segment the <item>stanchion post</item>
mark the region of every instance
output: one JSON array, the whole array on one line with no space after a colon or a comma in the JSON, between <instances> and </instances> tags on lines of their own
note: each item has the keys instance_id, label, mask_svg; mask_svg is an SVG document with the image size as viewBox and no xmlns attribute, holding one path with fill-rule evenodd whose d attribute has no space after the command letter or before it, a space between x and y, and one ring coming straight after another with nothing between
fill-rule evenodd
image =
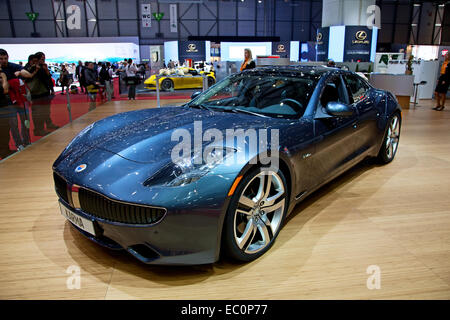
<instances>
[{"instance_id":1,"label":"stanchion post","mask_svg":"<svg viewBox=\"0 0 450 320\"><path fill-rule=\"evenodd\" d=\"M159 83L160 75L158 75L160 74L156 75L156 86L157 102L157 107L160 108L160 92Z\"/></svg>"},{"instance_id":2,"label":"stanchion post","mask_svg":"<svg viewBox=\"0 0 450 320\"><path fill-rule=\"evenodd\" d=\"M203 82L203 86L202 90L203 89L202 91L206 91L208 89L207 82L207 77L203 72L202 76L203 80L202 78Z\"/></svg>"},{"instance_id":3,"label":"stanchion post","mask_svg":"<svg viewBox=\"0 0 450 320\"><path fill-rule=\"evenodd\" d=\"M69 121L72 122L71 105L70 98L70 94L69 90L66 90L67 102L67 107L69 115Z\"/></svg>"}]
</instances>

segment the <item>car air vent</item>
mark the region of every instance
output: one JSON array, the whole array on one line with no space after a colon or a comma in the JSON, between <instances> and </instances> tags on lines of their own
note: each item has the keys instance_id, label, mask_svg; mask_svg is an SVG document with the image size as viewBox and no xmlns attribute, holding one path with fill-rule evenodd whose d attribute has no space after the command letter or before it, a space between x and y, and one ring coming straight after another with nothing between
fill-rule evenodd
<instances>
[{"instance_id":1,"label":"car air vent","mask_svg":"<svg viewBox=\"0 0 450 320\"><path fill-rule=\"evenodd\" d=\"M81 209L88 214L109 221L130 224L153 224L159 222L164 216L166 212L166 208L161 208L137 205L120 202L108 198L95 192L80 187L79 192L79 200Z\"/></svg>"}]
</instances>

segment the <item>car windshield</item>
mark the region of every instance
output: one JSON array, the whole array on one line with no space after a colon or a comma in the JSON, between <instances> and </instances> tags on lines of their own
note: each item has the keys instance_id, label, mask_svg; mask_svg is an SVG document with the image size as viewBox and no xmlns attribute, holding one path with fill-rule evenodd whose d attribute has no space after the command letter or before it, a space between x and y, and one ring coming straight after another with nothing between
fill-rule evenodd
<instances>
[{"instance_id":1,"label":"car windshield","mask_svg":"<svg viewBox=\"0 0 450 320\"><path fill-rule=\"evenodd\" d=\"M297 118L302 116L317 83L319 75L312 72L304 73L299 71L287 72L277 72L259 71L255 70L232 75L219 82L192 100L188 105L191 107L196 107L221 111L243 112L266 116L282 118Z\"/></svg>"}]
</instances>

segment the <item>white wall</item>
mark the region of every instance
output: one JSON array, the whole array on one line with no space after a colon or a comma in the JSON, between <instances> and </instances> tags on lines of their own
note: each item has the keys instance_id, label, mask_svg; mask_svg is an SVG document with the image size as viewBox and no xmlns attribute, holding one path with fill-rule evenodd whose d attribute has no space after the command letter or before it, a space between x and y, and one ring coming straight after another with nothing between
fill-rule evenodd
<instances>
[{"instance_id":1,"label":"white wall","mask_svg":"<svg viewBox=\"0 0 450 320\"><path fill-rule=\"evenodd\" d=\"M21 61L26 63L29 55L41 51L45 53L47 62L56 62L60 63L64 62L91 61L113 61L122 60L126 58L131 58L136 61L140 60L139 45L133 39L127 38L122 39L118 38L78 38L64 39L64 43L59 39L42 39L15 39L13 44L11 40L6 43L0 43L0 48L4 49L8 52L10 62L16 62Z\"/></svg>"}]
</instances>

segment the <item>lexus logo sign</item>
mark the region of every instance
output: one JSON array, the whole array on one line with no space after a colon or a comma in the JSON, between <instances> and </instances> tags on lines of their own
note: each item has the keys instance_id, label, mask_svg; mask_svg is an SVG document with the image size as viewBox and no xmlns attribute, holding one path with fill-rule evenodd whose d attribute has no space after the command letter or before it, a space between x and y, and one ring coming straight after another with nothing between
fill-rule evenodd
<instances>
[{"instance_id":1,"label":"lexus logo sign","mask_svg":"<svg viewBox=\"0 0 450 320\"><path fill-rule=\"evenodd\" d=\"M196 49L196 44L192 43L191 43L187 45L189 46L188 47L187 52L198 52L197 47Z\"/></svg>"},{"instance_id":2,"label":"lexus logo sign","mask_svg":"<svg viewBox=\"0 0 450 320\"><path fill-rule=\"evenodd\" d=\"M370 41L366 38L368 38L367 32L363 30L360 30L355 33L355 40L352 40L352 44L370 44Z\"/></svg>"},{"instance_id":3,"label":"lexus logo sign","mask_svg":"<svg viewBox=\"0 0 450 320\"><path fill-rule=\"evenodd\" d=\"M323 40L323 35L320 31L316 36L316 44L318 45L322 45L323 43L322 38Z\"/></svg>"},{"instance_id":4,"label":"lexus logo sign","mask_svg":"<svg viewBox=\"0 0 450 320\"><path fill-rule=\"evenodd\" d=\"M281 51L281 53L286 52L285 47L283 44L278 44L277 49L277 51L275 51L280 53Z\"/></svg>"},{"instance_id":5,"label":"lexus logo sign","mask_svg":"<svg viewBox=\"0 0 450 320\"><path fill-rule=\"evenodd\" d=\"M322 40L322 33L318 33L316 37L317 42L318 42Z\"/></svg>"},{"instance_id":6,"label":"lexus logo sign","mask_svg":"<svg viewBox=\"0 0 450 320\"><path fill-rule=\"evenodd\" d=\"M367 33L364 31L358 31L357 33L356 31L355 37L357 40L364 41L367 37Z\"/></svg>"}]
</instances>

